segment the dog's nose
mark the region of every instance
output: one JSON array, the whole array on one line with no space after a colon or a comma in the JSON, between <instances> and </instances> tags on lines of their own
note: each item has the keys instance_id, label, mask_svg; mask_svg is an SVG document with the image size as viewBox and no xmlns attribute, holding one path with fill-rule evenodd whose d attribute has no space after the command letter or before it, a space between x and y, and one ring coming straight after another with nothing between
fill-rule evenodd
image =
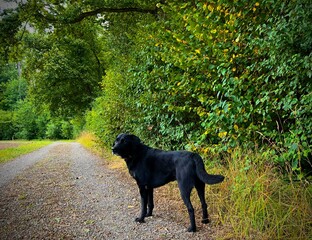
<instances>
[{"instance_id":1,"label":"dog's nose","mask_svg":"<svg viewBox=\"0 0 312 240\"><path fill-rule=\"evenodd\" d=\"M114 145L112 148L112 153L115 154L116 152L116 147Z\"/></svg>"}]
</instances>

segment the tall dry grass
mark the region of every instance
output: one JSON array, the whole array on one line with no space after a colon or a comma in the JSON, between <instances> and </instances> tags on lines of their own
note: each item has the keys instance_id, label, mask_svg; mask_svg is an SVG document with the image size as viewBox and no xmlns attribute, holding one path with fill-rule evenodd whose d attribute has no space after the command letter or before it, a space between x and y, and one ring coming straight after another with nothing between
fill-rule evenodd
<instances>
[{"instance_id":1,"label":"tall dry grass","mask_svg":"<svg viewBox=\"0 0 312 240\"><path fill-rule=\"evenodd\" d=\"M89 132L83 132L78 136L79 137L75 140L87 148L93 151L94 152L99 153L102 151L98 150L101 148L99 146L97 137L93 134Z\"/></svg>"},{"instance_id":2,"label":"tall dry grass","mask_svg":"<svg viewBox=\"0 0 312 240\"><path fill-rule=\"evenodd\" d=\"M215 169L207 168L215 172L221 171L226 177L225 181L221 184L207 188L207 197L213 201L212 212L217 216L217 220L228 230L219 239L228 239L228 238L241 239L312 239L312 185L304 181L299 182L285 181L277 169L267 161L265 154L256 153L249 151L244 151L237 149L229 155L225 157L226 166L219 166Z\"/></svg>"}]
</instances>

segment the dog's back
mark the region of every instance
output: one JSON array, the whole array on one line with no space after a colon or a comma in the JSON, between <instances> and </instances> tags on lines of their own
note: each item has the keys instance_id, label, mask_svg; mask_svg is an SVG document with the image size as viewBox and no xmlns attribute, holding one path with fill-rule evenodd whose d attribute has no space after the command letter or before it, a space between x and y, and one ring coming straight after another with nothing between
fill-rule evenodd
<instances>
[{"instance_id":1,"label":"dog's back","mask_svg":"<svg viewBox=\"0 0 312 240\"><path fill-rule=\"evenodd\" d=\"M196 176L202 181L207 184L216 184L222 182L225 178L221 175L213 175L206 172L202 158L196 153L191 152L187 151L164 151L156 149L150 148L147 153L144 160L146 164L143 168L148 171L150 176L150 180L157 183L156 185L160 186L172 181L176 180L177 174L182 175L186 177L193 178Z\"/></svg>"}]
</instances>

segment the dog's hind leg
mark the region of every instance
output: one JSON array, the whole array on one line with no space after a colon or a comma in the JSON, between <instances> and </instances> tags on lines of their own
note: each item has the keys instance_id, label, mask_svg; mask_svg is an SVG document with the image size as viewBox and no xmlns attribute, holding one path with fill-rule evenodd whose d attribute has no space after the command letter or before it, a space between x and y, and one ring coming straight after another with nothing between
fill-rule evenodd
<instances>
[{"instance_id":1,"label":"dog's hind leg","mask_svg":"<svg viewBox=\"0 0 312 240\"><path fill-rule=\"evenodd\" d=\"M187 208L190 220L190 224L191 224L189 228L188 227L188 232L196 232L196 228L195 217L194 209L192 205L190 200L190 196L192 188L189 184L185 184L178 182L179 187L181 195L182 198Z\"/></svg>"},{"instance_id":2,"label":"dog's hind leg","mask_svg":"<svg viewBox=\"0 0 312 240\"><path fill-rule=\"evenodd\" d=\"M197 180L195 184L195 187L197 191L198 195L199 196L202 207L202 212L203 216L202 219L202 223L206 224L210 222L208 213L207 208L207 204L205 198L205 183L198 179Z\"/></svg>"},{"instance_id":3,"label":"dog's hind leg","mask_svg":"<svg viewBox=\"0 0 312 240\"><path fill-rule=\"evenodd\" d=\"M148 210L146 216L147 217L152 216L152 214L154 206L153 195L153 188L147 190L148 192Z\"/></svg>"}]
</instances>

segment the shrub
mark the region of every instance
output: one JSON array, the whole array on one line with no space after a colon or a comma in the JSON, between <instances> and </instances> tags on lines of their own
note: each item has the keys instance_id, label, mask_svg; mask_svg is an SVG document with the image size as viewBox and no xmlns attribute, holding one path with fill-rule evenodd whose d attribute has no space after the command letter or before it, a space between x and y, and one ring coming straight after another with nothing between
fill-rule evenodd
<instances>
[{"instance_id":1,"label":"shrub","mask_svg":"<svg viewBox=\"0 0 312 240\"><path fill-rule=\"evenodd\" d=\"M14 138L13 118L13 112L0 110L0 140L9 140Z\"/></svg>"},{"instance_id":2,"label":"shrub","mask_svg":"<svg viewBox=\"0 0 312 240\"><path fill-rule=\"evenodd\" d=\"M68 121L62 121L61 124L61 137L65 139L72 139L73 137L73 125Z\"/></svg>"},{"instance_id":3,"label":"shrub","mask_svg":"<svg viewBox=\"0 0 312 240\"><path fill-rule=\"evenodd\" d=\"M62 135L61 134L61 122L59 121L51 121L47 124L46 131L46 137L50 139L60 139Z\"/></svg>"},{"instance_id":4,"label":"shrub","mask_svg":"<svg viewBox=\"0 0 312 240\"><path fill-rule=\"evenodd\" d=\"M13 123L16 130L15 133L15 137L21 139L28 139L28 140L36 138L38 130L37 124L36 123L37 119L37 115L32 105L28 100L23 100L25 101L19 101L17 104L17 108L14 112Z\"/></svg>"}]
</instances>

